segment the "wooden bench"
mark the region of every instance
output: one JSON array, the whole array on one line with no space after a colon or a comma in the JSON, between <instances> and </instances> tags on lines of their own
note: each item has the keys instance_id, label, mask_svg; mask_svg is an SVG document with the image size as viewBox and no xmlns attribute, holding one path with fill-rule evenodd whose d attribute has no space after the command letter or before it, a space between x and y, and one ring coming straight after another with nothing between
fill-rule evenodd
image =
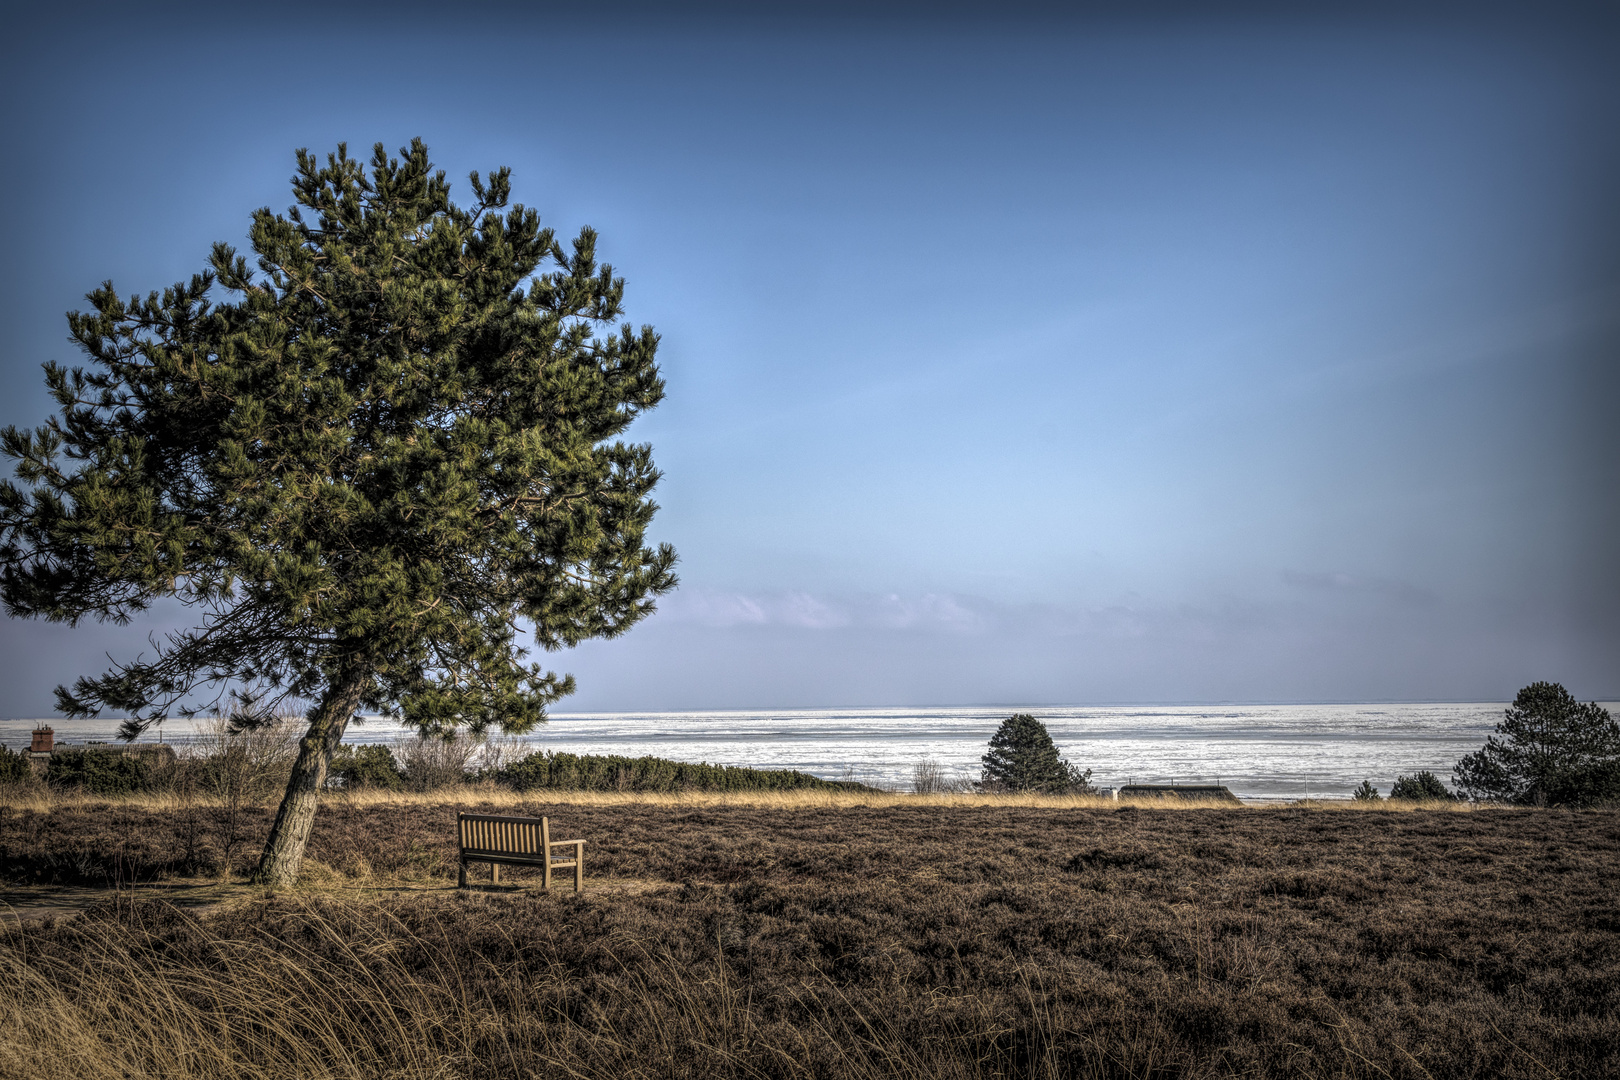
<instances>
[{"instance_id":1,"label":"wooden bench","mask_svg":"<svg viewBox=\"0 0 1620 1080\"><path fill-rule=\"evenodd\" d=\"M546 817L537 818L472 814L460 812L457 820L460 857L458 888L466 888L468 862L487 862L491 864L493 882L499 883L500 865L534 866L542 869L542 887L550 889L553 870L573 869L575 893L582 889L584 840L551 841L549 837L549 821ZM554 856L552 850L559 847L572 848L572 858Z\"/></svg>"}]
</instances>

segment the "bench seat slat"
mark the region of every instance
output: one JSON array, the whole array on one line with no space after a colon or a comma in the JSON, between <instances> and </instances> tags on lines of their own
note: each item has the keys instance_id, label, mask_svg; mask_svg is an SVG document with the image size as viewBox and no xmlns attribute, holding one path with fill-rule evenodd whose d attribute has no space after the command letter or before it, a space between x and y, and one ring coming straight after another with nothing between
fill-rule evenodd
<instances>
[{"instance_id":1,"label":"bench seat slat","mask_svg":"<svg viewBox=\"0 0 1620 1080\"><path fill-rule=\"evenodd\" d=\"M530 863L540 865L546 860L538 853L532 854L505 852L496 850L469 848L463 850L463 858L472 861L499 861ZM569 856L552 855L551 864L555 867L565 864L572 865L573 859Z\"/></svg>"}]
</instances>

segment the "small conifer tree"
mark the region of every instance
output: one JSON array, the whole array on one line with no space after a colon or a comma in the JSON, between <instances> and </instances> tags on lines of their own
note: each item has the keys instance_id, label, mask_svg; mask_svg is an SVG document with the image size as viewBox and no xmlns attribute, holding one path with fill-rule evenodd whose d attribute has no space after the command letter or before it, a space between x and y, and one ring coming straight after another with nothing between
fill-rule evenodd
<instances>
[{"instance_id":1,"label":"small conifer tree","mask_svg":"<svg viewBox=\"0 0 1620 1080\"><path fill-rule=\"evenodd\" d=\"M1013 715L1003 722L990 741L989 752L982 756L983 770L981 786L987 789L1019 792L1028 791L1051 793L1090 790L1090 769L1080 772L1061 758L1044 724L1031 715L1019 713Z\"/></svg>"},{"instance_id":2,"label":"small conifer tree","mask_svg":"<svg viewBox=\"0 0 1620 1080\"><path fill-rule=\"evenodd\" d=\"M1373 802L1382 801L1383 798L1375 787L1365 778L1360 785L1352 792L1352 799L1359 802Z\"/></svg>"},{"instance_id":3,"label":"small conifer tree","mask_svg":"<svg viewBox=\"0 0 1620 1080\"><path fill-rule=\"evenodd\" d=\"M509 170L470 175L472 205L458 207L419 139L394 159L377 143L369 167L340 147L324 161L300 149L289 212L255 211L249 233L258 272L226 244L215 244L206 270L160 293L122 298L108 281L87 297L93 310L69 314L71 334L93 363L87 371L46 364L46 381L61 411L36 431L5 429L2 442L21 483L0 483L0 592L8 614L75 623L86 617L123 623L158 600L171 597L195 612L196 625L56 694L65 715L127 714L126 739L173 713L217 708L228 686L239 722L270 717L287 698L314 701L289 784L259 864L258 880L279 887L295 880L333 753L358 709L395 713L428 737L497 726L513 734L534 727L574 681L526 662L520 632L549 650L622 633L653 610L652 599L675 586L673 549L643 545L658 474L648 445L621 442L620 434L664 396L652 327L618 326L625 282L596 260L596 233L584 228L567 252L533 210L509 203Z\"/></svg>"},{"instance_id":4,"label":"small conifer tree","mask_svg":"<svg viewBox=\"0 0 1620 1080\"><path fill-rule=\"evenodd\" d=\"M1458 792L1470 798L1537 806L1555 805L1580 806L1620 798L1620 725L1596 702L1581 704L1560 684L1539 682L1521 689L1482 749L1461 759L1453 770Z\"/></svg>"},{"instance_id":5,"label":"small conifer tree","mask_svg":"<svg viewBox=\"0 0 1620 1080\"><path fill-rule=\"evenodd\" d=\"M1391 789L1390 798L1411 801L1441 801L1452 800L1456 797L1445 786L1441 780L1430 771L1421 770L1414 775L1410 776L1404 775L1398 776Z\"/></svg>"}]
</instances>

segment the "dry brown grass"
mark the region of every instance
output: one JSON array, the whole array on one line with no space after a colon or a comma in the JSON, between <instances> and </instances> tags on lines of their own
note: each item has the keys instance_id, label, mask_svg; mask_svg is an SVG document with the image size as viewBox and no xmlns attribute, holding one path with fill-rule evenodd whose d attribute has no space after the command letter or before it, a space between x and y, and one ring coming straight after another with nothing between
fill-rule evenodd
<instances>
[{"instance_id":1,"label":"dry brown grass","mask_svg":"<svg viewBox=\"0 0 1620 1080\"><path fill-rule=\"evenodd\" d=\"M435 912L424 926L421 913L368 904L337 907L307 902L253 907L249 924L187 920L170 910L136 907L86 920L29 955L0 953L0 1076L33 1078L196 1077L333 1078L573 1075L626 1077L799 1076L978 1076L1058 1073L1058 1060L1005 1043L1001 1017L967 1012L962 1030L985 1050L964 1058L956 1045L918 1046L899 1036L877 1002L858 1000L825 976L802 981L783 998L793 1022L770 1018L719 949L694 971L693 955L612 933L596 942L588 971L550 961L522 974L467 959L460 934L469 911ZM539 913L476 905L470 917L487 930L498 919ZM176 949L206 954L207 968L167 958ZM1111 1075L1105 1054L1093 1049L1094 1075ZM1033 980L1024 987L1032 1003L1042 993ZM525 944L506 938L502 954Z\"/></svg>"},{"instance_id":2,"label":"dry brown grass","mask_svg":"<svg viewBox=\"0 0 1620 1080\"><path fill-rule=\"evenodd\" d=\"M630 798L612 795L482 800L482 806L551 816L562 830L589 839L585 895L543 895L520 872L508 890L454 893L453 802L410 796L329 799L311 840L311 886L296 896L240 898L199 917L122 893L84 918L31 923L0 940L0 1076L796 1077L1599 1077L1620 1075L1620 818L1612 812L1387 813L1387 808L1182 809L810 793L800 796ZM102 803L9 813L0 822L0 870L13 882L125 880L171 873L182 826L173 812ZM370 900L368 888L413 888ZM247 824L262 837L269 809Z\"/></svg>"},{"instance_id":3,"label":"dry brown grass","mask_svg":"<svg viewBox=\"0 0 1620 1080\"><path fill-rule=\"evenodd\" d=\"M1169 810L1234 809L1229 802L1174 799L1115 799L1099 796L1077 795L942 793L918 795L901 792L812 790L653 793L635 792L545 791L519 792L490 783L414 792L369 788L324 794L322 804L335 807L468 805L473 803L500 808L532 804L537 798L561 805L596 806L646 805L667 806L735 806L790 810L798 808L870 808L916 806L966 808L1116 809L1122 806ZM0 810L39 813L109 806L156 812L176 811L188 804L188 796L166 791L111 797L38 784L14 787L0 786ZM1256 810L1297 809L1388 812L1420 810L1465 813L1494 808L1455 801L1418 802L1389 800L1368 804L1344 799L1262 803L1247 807ZM217 803L205 795L189 797L196 805L211 806Z\"/></svg>"}]
</instances>

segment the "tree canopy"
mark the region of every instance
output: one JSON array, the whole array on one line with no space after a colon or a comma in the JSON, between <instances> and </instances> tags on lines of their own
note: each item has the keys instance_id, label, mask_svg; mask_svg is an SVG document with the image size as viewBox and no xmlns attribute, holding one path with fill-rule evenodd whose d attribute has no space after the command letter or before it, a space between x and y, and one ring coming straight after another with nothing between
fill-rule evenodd
<instances>
[{"instance_id":1,"label":"tree canopy","mask_svg":"<svg viewBox=\"0 0 1620 1080\"><path fill-rule=\"evenodd\" d=\"M1557 683L1537 682L1520 690L1482 749L1461 759L1454 768L1455 785L1463 796L1526 805L1588 805L1594 802L1620 798L1620 726L1597 702L1582 704Z\"/></svg>"},{"instance_id":2,"label":"tree canopy","mask_svg":"<svg viewBox=\"0 0 1620 1080\"><path fill-rule=\"evenodd\" d=\"M298 787L317 789L345 725L360 707L399 715L424 733L531 729L575 683L528 660L520 641L528 632L548 651L623 632L653 610L653 598L675 586L673 549L645 544L658 474L649 447L619 437L664 395L653 328L618 325L625 281L596 260L596 233L583 228L566 252L534 210L509 202L510 170L470 174L472 205L459 207L420 139L393 158L377 143L368 168L342 145L324 160L299 149L290 210L254 212L249 233L256 269L226 244L215 244L205 270L165 290L123 299L109 281L87 296L91 311L69 313L71 334L92 363L87 369L45 364L46 382L61 411L39 428L2 433L20 483L0 483L0 593L9 614L75 623L86 617L122 623L165 596L194 610L196 626L151 641L151 650L56 691L68 716L126 713L125 738L228 687L238 716L269 716L285 698L312 700L311 727L260 874L281 882L295 872L303 841L272 856Z\"/></svg>"},{"instance_id":3,"label":"tree canopy","mask_svg":"<svg viewBox=\"0 0 1620 1080\"><path fill-rule=\"evenodd\" d=\"M1090 770L1081 772L1062 759L1045 726L1031 714L1013 714L1002 723L990 740L989 751L981 758L983 766L982 786L1007 791L1030 791L1051 793L1089 789Z\"/></svg>"}]
</instances>

